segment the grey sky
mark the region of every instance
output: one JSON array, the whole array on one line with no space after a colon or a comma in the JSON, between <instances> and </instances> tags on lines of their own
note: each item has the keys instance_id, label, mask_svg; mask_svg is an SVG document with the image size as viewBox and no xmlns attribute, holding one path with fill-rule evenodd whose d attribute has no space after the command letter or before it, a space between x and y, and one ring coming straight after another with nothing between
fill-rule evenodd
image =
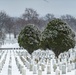
<instances>
[{"instance_id":1,"label":"grey sky","mask_svg":"<svg viewBox=\"0 0 76 75\"><path fill-rule=\"evenodd\" d=\"M43 0L0 0L0 10L1 10L5 11L8 15L13 16L21 16L22 13L23 15L25 8L32 8L36 10L41 16L43 16L48 13L52 13L56 15L57 16L65 14L69 14L75 16L76 18L76 0L46 0L49 2L47 2Z\"/></svg>"}]
</instances>

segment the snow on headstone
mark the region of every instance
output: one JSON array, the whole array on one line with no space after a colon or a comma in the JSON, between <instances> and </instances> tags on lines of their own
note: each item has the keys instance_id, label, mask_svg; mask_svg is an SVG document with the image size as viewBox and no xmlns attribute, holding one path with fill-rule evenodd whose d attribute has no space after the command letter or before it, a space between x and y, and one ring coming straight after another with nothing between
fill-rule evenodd
<instances>
[{"instance_id":1,"label":"snow on headstone","mask_svg":"<svg viewBox=\"0 0 76 75\"><path fill-rule=\"evenodd\" d=\"M62 63L59 64L59 69L62 70Z\"/></svg>"},{"instance_id":2,"label":"snow on headstone","mask_svg":"<svg viewBox=\"0 0 76 75\"><path fill-rule=\"evenodd\" d=\"M56 65L56 60L54 58L52 61L53 66L55 63Z\"/></svg>"},{"instance_id":3,"label":"snow on headstone","mask_svg":"<svg viewBox=\"0 0 76 75\"><path fill-rule=\"evenodd\" d=\"M46 70L45 69L45 65L43 64L41 64L42 71Z\"/></svg>"},{"instance_id":4,"label":"snow on headstone","mask_svg":"<svg viewBox=\"0 0 76 75\"><path fill-rule=\"evenodd\" d=\"M2 69L2 63L0 63L0 73Z\"/></svg>"},{"instance_id":5,"label":"snow on headstone","mask_svg":"<svg viewBox=\"0 0 76 75\"><path fill-rule=\"evenodd\" d=\"M22 71L22 75L26 75L26 70L23 66Z\"/></svg>"},{"instance_id":6,"label":"snow on headstone","mask_svg":"<svg viewBox=\"0 0 76 75\"><path fill-rule=\"evenodd\" d=\"M53 65L54 73L57 68L57 65L55 64Z\"/></svg>"},{"instance_id":7,"label":"snow on headstone","mask_svg":"<svg viewBox=\"0 0 76 75\"><path fill-rule=\"evenodd\" d=\"M39 66L38 73L38 75L42 75L42 71L41 66Z\"/></svg>"},{"instance_id":8,"label":"snow on headstone","mask_svg":"<svg viewBox=\"0 0 76 75\"><path fill-rule=\"evenodd\" d=\"M12 75L12 71L11 68L8 68L8 75Z\"/></svg>"},{"instance_id":9,"label":"snow on headstone","mask_svg":"<svg viewBox=\"0 0 76 75\"><path fill-rule=\"evenodd\" d=\"M70 63L66 64L68 65L68 67L67 71L70 72L71 72L71 64Z\"/></svg>"},{"instance_id":10,"label":"snow on headstone","mask_svg":"<svg viewBox=\"0 0 76 75\"><path fill-rule=\"evenodd\" d=\"M62 74L66 74L66 65L64 63L62 66Z\"/></svg>"},{"instance_id":11,"label":"snow on headstone","mask_svg":"<svg viewBox=\"0 0 76 75\"><path fill-rule=\"evenodd\" d=\"M33 68L33 74L37 74L37 65L34 65Z\"/></svg>"},{"instance_id":12,"label":"snow on headstone","mask_svg":"<svg viewBox=\"0 0 76 75\"><path fill-rule=\"evenodd\" d=\"M60 71L58 66L55 72L55 75L60 75Z\"/></svg>"},{"instance_id":13,"label":"snow on headstone","mask_svg":"<svg viewBox=\"0 0 76 75\"><path fill-rule=\"evenodd\" d=\"M75 75L76 75L76 69L75 71Z\"/></svg>"},{"instance_id":14,"label":"snow on headstone","mask_svg":"<svg viewBox=\"0 0 76 75\"><path fill-rule=\"evenodd\" d=\"M0 73L5 63L6 58L7 54L6 50L4 54L4 51L0 60Z\"/></svg>"},{"instance_id":15,"label":"snow on headstone","mask_svg":"<svg viewBox=\"0 0 76 75\"><path fill-rule=\"evenodd\" d=\"M9 61L8 70L8 75L12 75L12 66L10 61L12 60Z\"/></svg>"},{"instance_id":16,"label":"snow on headstone","mask_svg":"<svg viewBox=\"0 0 76 75\"><path fill-rule=\"evenodd\" d=\"M74 70L75 69L75 65L72 61L71 67L73 68L70 69Z\"/></svg>"},{"instance_id":17,"label":"snow on headstone","mask_svg":"<svg viewBox=\"0 0 76 75\"><path fill-rule=\"evenodd\" d=\"M51 65L49 63L47 66L47 74L51 74Z\"/></svg>"},{"instance_id":18,"label":"snow on headstone","mask_svg":"<svg viewBox=\"0 0 76 75\"><path fill-rule=\"evenodd\" d=\"M76 68L76 61L75 63L75 70Z\"/></svg>"},{"instance_id":19,"label":"snow on headstone","mask_svg":"<svg viewBox=\"0 0 76 75\"><path fill-rule=\"evenodd\" d=\"M30 71L33 71L33 64L30 64Z\"/></svg>"}]
</instances>

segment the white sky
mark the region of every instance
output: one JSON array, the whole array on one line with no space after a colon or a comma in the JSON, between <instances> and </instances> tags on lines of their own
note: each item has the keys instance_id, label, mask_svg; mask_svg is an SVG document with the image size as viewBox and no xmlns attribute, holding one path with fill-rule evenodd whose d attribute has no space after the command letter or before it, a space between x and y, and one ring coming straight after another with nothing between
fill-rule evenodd
<instances>
[{"instance_id":1,"label":"white sky","mask_svg":"<svg viewBox=\"0 0 76 75\"><path fill-rule=\"evenodd\" d=\"M21 16L22 13L23 15L25 8L32 8L36 10L41 16L43 16L48 13L52 13L57 16L61 15L65 14L63 15L67 14L74 15L72 16L76 17L76 0L46 0L48 1L40 0L0 0L0 12L1 10L4 11L9 15L14 17L18 16L17 17Z\"/></svg>"}]
</instances>

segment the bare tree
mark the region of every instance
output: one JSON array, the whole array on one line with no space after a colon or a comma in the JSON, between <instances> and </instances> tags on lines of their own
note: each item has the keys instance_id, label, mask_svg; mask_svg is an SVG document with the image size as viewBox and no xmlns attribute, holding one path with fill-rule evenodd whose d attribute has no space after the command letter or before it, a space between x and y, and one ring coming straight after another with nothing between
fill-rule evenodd
<instances>
[{"instance_id":1,"label":"bare tree","mask_svg":"<svg viewBox=\"0 0 76 75\"><path fill-rule=\"evenodd\" d=\"M13 26L13 30L14 38L16 38L16 37L25 26L26 25L26 21L24 19L18 18L13 18L13 24L14 22Z\"/></svg>"},{"instance_id":2,"label":"bare tree","mask_svg":"<svg viewBox=\"0 0 76 75\"><path fill-rule=\"evenodd\" d=\"M39 17L39 15L35 10L30 8L26 8L24 14L22 15L22 19L23 19L27 22L24 24L28 25L26 24L33 24L37 26L41 29L45 28L43 27L46 26L46 22L43 17Z\"/></svg>"},{"instance_id":3,"label":"bare tree","mask_svg":"<svg viewBox=\"0 0 76 75\"><path fill-rule=\"evenodd\" d=\"M14 23L12 18L10 17L8 17L6 22L6 26L5 29L6 27L6 32L9 33L9 39L11 39L11 34L13 31L13 27Z\"/></svg>"},{"instance_id":4,"label":"bare tree","mask_svg":"<svg viewBox=\"0 0 76 75\"><path fill-rule=\"evenodd\" d=\"M5 29L1 29L0 32L0 46L3 42L4 45L5 33Z\"/></svg>"},{"instance_id":5,"label":"bare tree","mask_svg":"<svg viewBox=\"0 0 76 75\"><path fill-rule=\"evenodd\" d=\"M71 26L70 27L76 31L76 21L75 17L72 16L67 14L68 15L65 15L61 16L61 19L67 23L69 23L67 24Z\"/></svg>"},{"instance_id":6,"label":"bare tree","mask_svg":"<svg viewBox=\"0 0 76 75\"><path fill-rule=\"evenodd\" d=\"M6 23L8 16L6 13L1 11L0 14L0 30L3 28L5 28Z\"/></svg>"},{"instance_id":7,"label":"bare tree","mask_svg":"<svg viewBox=\"0 0 76 75\"><path fill-rule=\"evenodd\" d=\"M39 20L38 22L39 16L39 15L35 10L30 8L26 8L24 14L22 15L22 19L24 19L25 20L27 24L33 24L38 25Z\"/></svg>"},{"instance_id":8,"label":"bare tree","mask_svg":"<svg viewBox=\"0 0 76 75\"><path fill-rule=\"evenodd\" d=\"M45 19L48 23L49 22L55 18L53 14L48 13L48 14L45 15Z\"/></svg>"}]
</instances>

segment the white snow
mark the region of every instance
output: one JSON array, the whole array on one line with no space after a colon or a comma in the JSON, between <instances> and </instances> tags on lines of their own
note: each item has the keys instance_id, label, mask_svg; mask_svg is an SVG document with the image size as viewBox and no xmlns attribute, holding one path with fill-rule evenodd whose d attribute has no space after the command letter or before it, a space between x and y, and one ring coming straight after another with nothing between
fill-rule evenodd
<instances>
[{"instance_id":1,"label":"white snow","mask_svg":"<svg viewBox=\"0 0 76 75\"><path fill-rule=\"evenodd\" d=\"M3 45L2 44L1 48L20 48L18 43L12 43L14 44L10 43L11 44L8 43Z\"/></svg>"},{"instance_id":2,"label":"white snow","mask_svg":"<svg viewBox=\"0 0 76 75\"><path fill-rule=\"evenodd\" d=\"M23 53L21 52L25 53L27 51L21 50L3 50L4 52L0 60L1 63L2 58L3 60L6 53L7 53L7 55L5 63L1 71L0 75L8 75L8 68L10 57L11 55L12 59L11 57L12 61L11 60L12 66L11 64L12 68L12 74L10 75L22 75L19 70L17 65L16 64L15 57L17 57L19 61L19 63L23 65L24 66L26 71L26 75L38 75L38 71L37 70L37 74L33 74L33 71L31 71L24 65L22 60L19 58L21 57L20 53ZM51 74L47 74L47 67L48 63L45 64L44 62L46 69L45 67L45 71L42 71L42 75L56 75L54 71L53 73L53 64L54 64L51 59ZM8 43L3 45L2 44L1 48L19 48L19 47L18 43L10 44ZM66 74L63 75L76 75L76 69L72 70L71 72L67 72ZM46 53L49 54L47 53L51 54L52 53L53 55L53 52L47 50ZM36 54L34 53L38 54L36 52L38 52L38 49L37 51L33 53L34 56ZM23 54L22 58L23 57L27 60L24 56ZM41 51L40 48L39 51ZM44 52L43 50L42 52ZM39 61L41 62L43 61ZM60 75L62 75L61 73ZM9 52L7 52L7 51L8 51ZM16 51L17 51L17 52L16 53ZM1 53L2 53L2 52L1 51ZM19 53L19 56L18 54ZM47 55L47 57L48 57L48 56ZM32 60L32 59L31 58L31 60ZM42 64L43 64L44 63L42 63Z\"/></svg>"}]
</instances>

